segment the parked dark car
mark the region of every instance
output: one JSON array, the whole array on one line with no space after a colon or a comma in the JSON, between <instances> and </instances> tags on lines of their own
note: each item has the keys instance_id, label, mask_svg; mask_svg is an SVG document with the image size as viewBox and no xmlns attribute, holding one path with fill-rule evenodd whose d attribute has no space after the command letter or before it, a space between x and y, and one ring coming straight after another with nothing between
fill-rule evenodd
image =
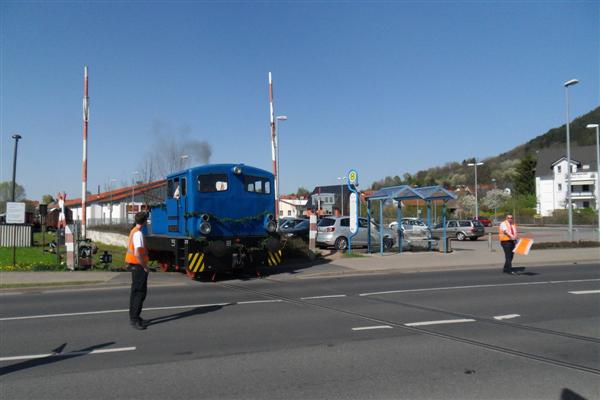
<instances>
[{"instance_id":1,"label":"parked dark car","mask_svg":"<svg viewBox=\"0 0 600 400\"><path fill-rule=\"evenodd\" d=\"M448 220L446 227L446 235L450 238L455 238L461 242L467 238L471 240L476 240L485 234L485 229L481 222L474 220ZM433 237L437 239L441 239L443 235L443 225L438 223L432 230Z\"/></svg>"},{"instance_id":2,"label":"parked dark car","mask_svg":"<svg viewBox=\"0 0 600 400\"><path fill-rule=\"evenodd\" d=\"M309 236L309 220L307 219L291 218L293 219L287 219L281 223L280 227L278 228L278 232L284 237L289 238L294 237L298 237L308 242Z\"/></svg>"},{"instance_id":3,"label":"parked dark car","mask_svg":"<svg viewBox=\"0 0 600 400\"><path fill-rule=\"evenodd\" d=\"M475 221L479 221L482 225L486 227L490 227L492 226L492 222L489 218L481 216L474 218Z\"/></svg>"}]
</instances>

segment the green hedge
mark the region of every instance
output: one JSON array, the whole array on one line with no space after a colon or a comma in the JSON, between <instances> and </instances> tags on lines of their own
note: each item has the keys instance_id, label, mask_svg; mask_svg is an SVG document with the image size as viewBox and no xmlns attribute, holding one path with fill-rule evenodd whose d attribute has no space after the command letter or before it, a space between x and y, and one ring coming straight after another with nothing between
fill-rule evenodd
<instances>
[{"instance_id":1,"label":"green hedge","mask_svg":"<svg viewBox=\"0 0 600 400\"><path fill-rule=\"evenodd\" d=\"M532 245L532 249L549 249L570 248L583 248L600 247L600 241L562 241L560 242L549 242L535 243Z\"/></svg>"}]
</instances>

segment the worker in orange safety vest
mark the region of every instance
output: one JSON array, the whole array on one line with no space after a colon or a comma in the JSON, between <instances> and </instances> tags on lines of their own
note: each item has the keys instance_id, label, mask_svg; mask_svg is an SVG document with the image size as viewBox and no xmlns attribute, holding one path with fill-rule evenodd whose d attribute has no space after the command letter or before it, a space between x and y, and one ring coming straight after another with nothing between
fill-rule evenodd
<instances>
[{"instance_id":1,"label":"worker in orange safety vest","mask_svg":"<svg viewBox=\"0 0 600 400\"><path fill-rule=\"evenodd\" d=\"M132 273L132 279L129 310L130 322L133 328L139 330L146 329L147 323L140 317L144 300L145 300L147 292L147 283L149 270L148 265L149 260L147 249L144 242L144 237L142 230L148 219L148 214L144 212L138 212L135 216L135 225L131 230L129 236L125 260Z\"/></svg>"},{"instance_id":2,"label":"worker in orange safety vest","mask_svg":"<svg viewBox=\"0 0 600 400\"><path fill-rule=\"evenodd\" d=\"M509 214L506 218L499 226L499 239L505 255L505 261L503 269L503 273L512 274L516 274L515 270L512 267L512 262L514 254L513 252L518 238L517 227L514 221L513 216Z\"/></svg>"}]
</instances>

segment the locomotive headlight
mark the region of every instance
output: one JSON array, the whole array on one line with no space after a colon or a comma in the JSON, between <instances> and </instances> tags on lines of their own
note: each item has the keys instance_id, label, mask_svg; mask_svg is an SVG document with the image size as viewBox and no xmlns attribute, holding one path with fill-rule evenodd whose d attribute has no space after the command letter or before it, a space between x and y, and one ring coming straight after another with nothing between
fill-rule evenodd
<instances>
[{"instance_id":1,"label":"locomotive headlight","mask_svg":"<svg viewBox=\"0 0 600 400\"><path fill-rule=\"evenodd\" d=\"M203 220L201 221L208 222L210 220L210 216L207 214L203 214L199 217Z\"/></svg>"},{"instance_id":2,"label":"locomotive headlight","mask_svg":"<svg viewBox=\"0 0 600 400\"><path fill-rule=\"evenodd\" d=\"M200 225L199 229L201 233L201 234L206 235L210 234L212 228L211 227L210 223L206 222L202 222Z\"/></svg>"},{"instance_id":3,"label":"locomotive headlight","mask_svg":"<svg viewBox=\"0 0 600 400\"><path fill-rule=\"evenodd\" d=\"M241 166L237 165L232 168L232 172L236 175L240 175L242 172Z\"/></svg>"}]
</instances>

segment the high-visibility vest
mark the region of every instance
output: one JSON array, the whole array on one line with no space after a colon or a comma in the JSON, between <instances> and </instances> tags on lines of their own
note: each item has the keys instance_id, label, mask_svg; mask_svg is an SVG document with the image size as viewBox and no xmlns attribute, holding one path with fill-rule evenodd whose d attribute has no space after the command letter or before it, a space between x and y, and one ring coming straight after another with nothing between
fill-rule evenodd
<instances>
[{"instance_id":1,"label":"high-visibility vest","mask_svg":"<svg viewBox=\"0 0 600 400\"><path fill-rule=\"evenodd\" d=\"M130 232L128 241L128 245L127 252L125 258L125 262L129 264L139 264L139 261L135 255L135 251L133 243L133 235L140 230L136 225ZM138 249L138 251L145 263L147 264L149 261L148 253L144 242L144 247Z\"/></svg>"},{"instance_id":2,"label":"high-visibility vest","mask_svg":"<svg viewBox=\"0 0 600 400\"><path fill-rule=\"evenodd\" d=\"M508 231L512 233L513 236L515 236L517 231L517 227L516 224L512 224L512 225L506 220L499 225L499 240L502 241L507 241L512 240L511 237L504 233L504 231Z\"/></svg>"}]
</instances>

